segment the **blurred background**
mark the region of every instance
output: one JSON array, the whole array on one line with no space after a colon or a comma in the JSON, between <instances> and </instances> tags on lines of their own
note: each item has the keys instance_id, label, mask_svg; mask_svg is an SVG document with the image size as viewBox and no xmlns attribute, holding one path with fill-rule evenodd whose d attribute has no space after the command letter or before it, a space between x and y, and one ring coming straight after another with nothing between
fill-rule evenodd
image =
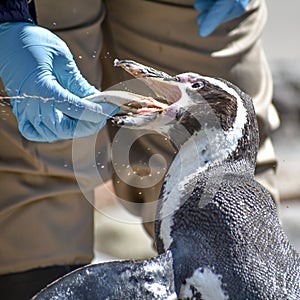
<instances>
[{"instance_id":1,"label":"blurred background","mask_svg":"<svg viewBox=\"0 0 300 300\"><path fill-rule=\"evenodd\" d=\"M285 1L267 1L269 13L268 22L264 32L263 39L266 55L270 65L273 76L274 84L274 102L279 114L281 121L281 126L273 135L273 139L278 162L277 182L281 198L281 218L283 226L291 241L300 253L300 41L299 37L300 20L298 13L300 6L300 2L296 0L287 0Z\"/></svg>"},{"instance_id":2,"label":"blurred background","mask_svg":"<svg viewBox=\"0 0 300 300\"><path fill-rule=\"evenodd\" d=\"M284 1L267 1L269 12L268 22L264 32L263 39L266 55L270 65L274 81L274 103L279 112L282 126L273 134L273 140L278 160L277 182L281 198L280 216L284 229L295 248L300 252L300 131L300 41L299 37L300 19L299 15L300 5L299 0L288 0ZM152 247L152 242L143 229L140 223L140 219L133 216L119 206L109 205L101 209L101 213L95 211L95 262L104 261L113 258L119 258L123 259L148 257L156 254ZM102 198L104 190L96 191Z\"/></svg>"}]
</instances>

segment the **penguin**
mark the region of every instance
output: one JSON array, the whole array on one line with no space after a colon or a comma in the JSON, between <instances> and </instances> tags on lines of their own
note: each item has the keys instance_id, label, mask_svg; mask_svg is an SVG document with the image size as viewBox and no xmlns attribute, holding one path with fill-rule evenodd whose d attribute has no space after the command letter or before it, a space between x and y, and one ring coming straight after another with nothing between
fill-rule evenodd
<instances>
[{"instance_id":1,"label":"penguin","mask_svg":"<svg viewBox=\"0 0 300 300\"><path fill-rule=\"evenodd\" d=\"M255 180L254 175L259 139L258 126L251 97L246 94L233 84L223 79L209 77L190 72L172 76L130 60L116 60L115 64L142 81L152 89L158 99L147 98L147 104L143 101L137 110L112 118L116 125L134 129L139 128L157 131L167 137L178 151L165 177L157 207L155 231L158 256L152 259L137 261L132 260L86 266L56 281L37 295L33 299L54 299L58 296L62 299L89 299L87 295L92 295L92 299L161 299L242 300L300 299L300 257L289 241L281 226L274 202L268 191ZM105 94L107 101L115 102L120 95L116 90ZM141 95L129 95L136 104L141 100Z\"/></svg>"}]
</instances>

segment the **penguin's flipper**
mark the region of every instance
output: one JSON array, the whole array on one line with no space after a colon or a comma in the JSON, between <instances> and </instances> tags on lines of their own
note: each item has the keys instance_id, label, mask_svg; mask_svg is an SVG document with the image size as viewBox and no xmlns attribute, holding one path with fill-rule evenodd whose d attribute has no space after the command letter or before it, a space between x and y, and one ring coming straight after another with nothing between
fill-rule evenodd
<instances>
[{"instance_id":1,"label":"penguin's flipper","mask_svg":"<svg viewBox=\"0 0 300 300\"><path fill-rule=\"evenodd\" d=\"M70 300L89 299L149 299L177 299L174 289L174 281L172 264L173 264L171 252L167 252L157 257L144 260L132 260L103 263L85 266L66 275L52 283L32 298L32 300L42 300L58 299L62 300L66 299Z\"/></svg>"}]
</instances>

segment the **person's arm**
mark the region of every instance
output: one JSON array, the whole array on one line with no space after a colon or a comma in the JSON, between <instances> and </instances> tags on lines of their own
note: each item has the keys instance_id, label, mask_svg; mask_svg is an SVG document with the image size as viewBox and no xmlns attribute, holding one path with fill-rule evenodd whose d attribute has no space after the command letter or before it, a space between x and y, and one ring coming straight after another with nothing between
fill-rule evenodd
<instances>
[{"instance_id":1,"label":"person's arm","mask_svg":"<svg viewBox=\"0 0 300 300\"><path fill-rule=\"evenodd\" d=\"M0 77L5 87L5 91L10 98L14 113L18 121L19 129L23 136L31 141L48 142L86 136L96 133L105 125L107 119L119 111L119 107L109 103L94 103L82 98L99 92L96 88L90 85L83 77L77 67L69 48L61 39L48 30L34 24L29 12L27 2L23 0L17 1L1 1L0 30Z\"/></svg>"}]
</instances>

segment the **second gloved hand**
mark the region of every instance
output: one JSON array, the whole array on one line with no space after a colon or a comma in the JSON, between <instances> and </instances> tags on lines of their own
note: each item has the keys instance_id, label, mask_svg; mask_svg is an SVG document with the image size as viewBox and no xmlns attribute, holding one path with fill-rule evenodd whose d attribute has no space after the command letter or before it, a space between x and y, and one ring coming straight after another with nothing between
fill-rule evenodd
<instances>
[{"instance_id":1,"label":"second gloved hand","mask_svg":"<svg viewBox=\"0 0 300 300\"><path fill-rule=\"evenodd\" d=\"M119 112L119 107L110 103L94 103L83 98L100 92L84 79L78 69L70 51L65 43L50 31L30 23L20 22L18 23L6 23L0 24L0 78L4 84L5 90L10 98L14 113L18 121L19 130L25 138L32 141L45 142L50 142L77 137L84 137L97 133L105 124L108 118Z\"/></svg>"},{"instance_id":2,"label":"second gloved hand","mask_svg":"<svg viewBox=\"0 0 300 300\"><path fill-rule=\"evenodd\" d=\"M198 18L197 22L200 26L199 34L203 37L209 36L220 24L241 16L246 12L247 7L251 0L195 0L194 5L195 9L201 11L201 13Z\"/></svg>"}]
</instances>

